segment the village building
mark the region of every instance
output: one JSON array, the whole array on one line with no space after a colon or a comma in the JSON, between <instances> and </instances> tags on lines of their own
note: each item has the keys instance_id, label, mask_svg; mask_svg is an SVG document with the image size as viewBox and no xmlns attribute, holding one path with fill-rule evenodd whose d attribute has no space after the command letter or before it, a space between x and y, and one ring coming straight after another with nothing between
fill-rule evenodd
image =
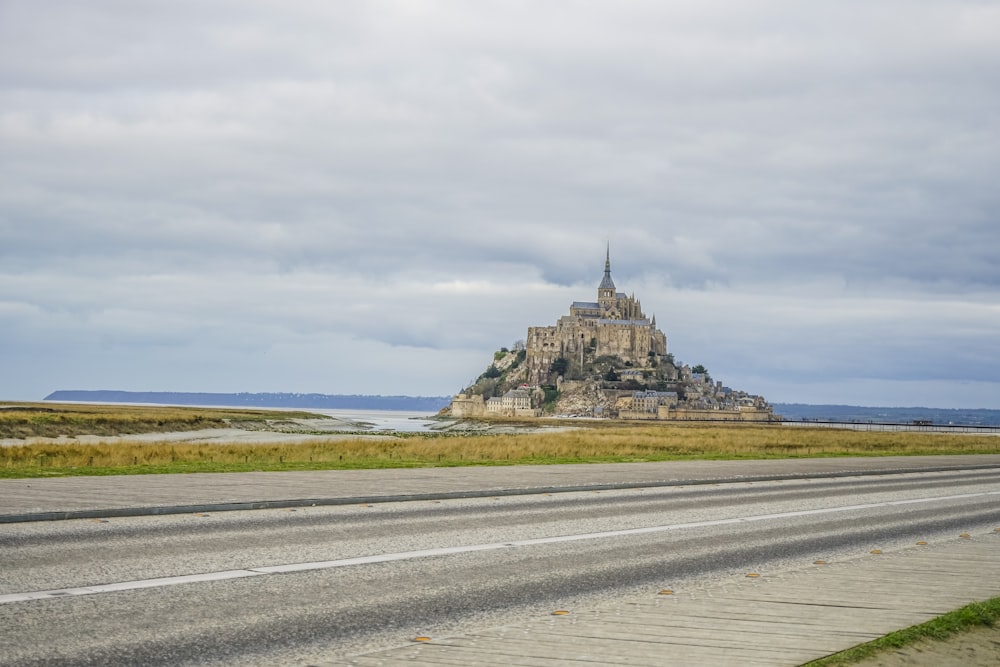
<instances>
[{"instance_id":1,"label":"village building","mask_svg":"<svg viewBox=\"0 0 1000 667\"><path fill-rule=\"evenodd\" d=\"M490 397L485 404L485 411L487 415L515 417L522 416L537 416L537 411L532 409L530 392L523 389L512 389L498 397Z\"/></svg>"}]
</instances>

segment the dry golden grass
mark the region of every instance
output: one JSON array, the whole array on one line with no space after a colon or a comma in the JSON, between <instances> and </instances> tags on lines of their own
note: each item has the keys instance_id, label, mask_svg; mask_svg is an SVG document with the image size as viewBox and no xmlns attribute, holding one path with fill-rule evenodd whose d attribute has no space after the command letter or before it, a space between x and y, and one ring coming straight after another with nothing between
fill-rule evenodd
<instances>
[{"instance_id":1,"label":"dry golden grass","mask_svg":"<svg viewBox=\"0 0 1000 667\"><path fill-rule=\"evenodd\" d=\"M732 457L911 454L922 453L1000 453L1000 439L992 436L901 432L868 432L844 430L795 428L776 426L725 425L695 426L669 424L634 427L628 426L594 429L583 429L547 434L474 436L455 441L430 439L411 445L414 456L424 456L432 452L458 453L471 459L574 458L601 459L607 458L643 460L696 457Z\"/></svg>"},{"instance_id":2,"label":"dry golden grass","mask_svg":"<svg viewBox=\"0 0 1000 667\"><path fill-rule=\"evenodd\" d=\"M52 474L106 474L110 472L160 472L200 470L254 470L438 466L599 461L650 461L675 459L764 458L780 457L1000 453L1000 438L994 436L901 432L881 432L744 425L670 425L614 426L558 432L515 435L418 435L381 439L364 438L281 444L181 444L177 443L39 444L0 448L0 476L20 476L48 470Z\"/></svg>"},{"instance_id":3,"label":"dry golden grass","mask_svg":"<svg viewBox=\"0 0 1000 667\"><path fill-rule=\"evenodd\" d=\"M301 413L254 410L183 407L39 403L0 403L0 438L22 439L32 437L50 437L88 435L106 436L158 432L181 431L225 427L231 421L257 421L316 415Z\"/></svg>"}]
</instances>

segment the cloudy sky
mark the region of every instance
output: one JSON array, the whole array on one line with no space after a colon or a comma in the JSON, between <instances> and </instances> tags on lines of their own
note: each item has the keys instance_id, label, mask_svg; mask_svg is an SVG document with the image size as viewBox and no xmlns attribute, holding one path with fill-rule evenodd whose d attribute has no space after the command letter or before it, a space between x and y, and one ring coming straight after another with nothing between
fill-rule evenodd
<instances>
[{"instance_id":1,"label":"cloudy sky","mask_svg":"<svg viewBox=\"0 0 1000 667\"><path fill-rule=\"evenodd\" d=\"M0 399L39 399L55 389L451 394L483 370L495 349L525 336L528 325L552 324L574 300L594 299L609 241L615 283L655 314L677 359L706 365L715 378L778 402L1000 408L1000 5L991 0L774 1L381 1L3 0L0 4Z\"/></svg>"}]
</instances>

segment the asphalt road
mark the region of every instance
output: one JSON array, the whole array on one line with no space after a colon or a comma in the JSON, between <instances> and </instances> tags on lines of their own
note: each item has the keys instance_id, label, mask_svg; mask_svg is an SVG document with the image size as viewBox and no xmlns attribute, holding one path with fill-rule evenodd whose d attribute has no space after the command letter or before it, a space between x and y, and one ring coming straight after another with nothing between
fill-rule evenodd
<instances>
[{"instance_id":1,"label":"asphalt road","mask_svg":"<svg viewBox=\"0 0 1000 667\"><path fill-rule=\"evenodd\" d=\"M741 572L789 569L819 558L834 559L967 532L991 530L1000 523L1000 469L969 471L671 487L344 506L23 523L0 526L0 663L7 665L309 665L405 643L418 634L442 635L511 622L529 615L664 587L712 582Z\"/></svg>"}]
</instances>

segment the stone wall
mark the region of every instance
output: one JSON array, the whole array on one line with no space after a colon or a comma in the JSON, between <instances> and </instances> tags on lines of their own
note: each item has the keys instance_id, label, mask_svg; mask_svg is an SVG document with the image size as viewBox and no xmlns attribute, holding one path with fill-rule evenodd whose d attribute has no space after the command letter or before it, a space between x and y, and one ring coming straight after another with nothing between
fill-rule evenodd
<instances>
[{"instance_id":1,"label":"stone wall","mask_svg":"<svg viewBox=\"0 0 1000 667\"><path fill-rule=\"evenodd\" d=\"M618 414L618 419L629 420L656 420L660 419L658 413L646 411L626 410L620 410Z\"/></svg>"},{"instance_id":2,"label":"stone wall","mask_svg":"<svg viewBox=\"0 0 1000 667\"><path fill-rule=\"evenodd\" d=\"M761 422L772 421L774 417L770 409L763 410L752 408L742 408L734 410L695 409L679 408L664 406L660 406L657 413L657 419L664 420L682 420L741 421L757 421Z\"/></svg>"},{"instance_id":3,"label":"stone wall","mask_svg":"<svg viewBox=\"0 0 1000 667\"><path fill-rule=\"evenodd\" d=\"M525 361L528 377L526 382L530 385L539 385L547 382L551 363L562 355L562 345L556 326L546 327L529 327L526 343L526 357Z\"/></svg>"},{"instance_id":4,"label":"stone wall","mask_svg":"<svg viewBox=\"0 0 1000 667\"><path fill-rule=\"evenodd\" d=\"M481 417L485 415L485 403L481 395L473 395L459 394L452 399L451 406L452 416L456 418L462 418Z\"/></svg>"}]
</instances>

